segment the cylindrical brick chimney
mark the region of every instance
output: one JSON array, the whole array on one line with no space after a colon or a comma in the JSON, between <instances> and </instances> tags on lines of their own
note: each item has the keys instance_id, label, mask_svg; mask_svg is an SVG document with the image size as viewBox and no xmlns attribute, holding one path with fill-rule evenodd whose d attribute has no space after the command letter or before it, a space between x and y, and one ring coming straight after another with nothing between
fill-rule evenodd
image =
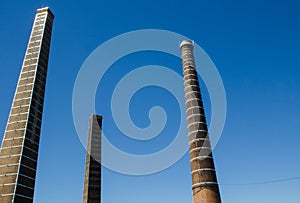
<instances>
[{"instance_id":1,"label":"cylindrical brick chimney","mask_svg":"<svg viewBox=\"0 0 300 203\"><path fill-rule=\"evenodd\" d=\"M199 84L193 53L194 43L188 40L185 40L179 45L182 53L182 59L184 79L184 85L186 104L186 112L188 124L188 131L190 150L190 158L192 181L193 199L194 203L220 203L221 201L214 164L208 132L207 126Z\"/></svg>"}]
</instances>

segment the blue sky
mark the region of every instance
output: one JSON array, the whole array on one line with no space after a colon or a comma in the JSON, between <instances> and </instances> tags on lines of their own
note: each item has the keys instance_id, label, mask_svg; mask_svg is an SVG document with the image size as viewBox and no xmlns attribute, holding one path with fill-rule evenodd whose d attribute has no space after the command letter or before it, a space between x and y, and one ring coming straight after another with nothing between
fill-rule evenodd
<instances>
[{"instance_id":1,"label":"blue sky","mask_svg":"<svg viewBox=\"0 0 300 203\"><path fill-rule=\"evenodd\" d=\"M51 203L70 202L81 202L82 198L85 155L85 150L77 137L72 118L72 98L73 86L80 67L92 51L107 40L125 32L141 29L161 29L173 31L195 40L209 55L217 67L223 80L227 97L227 118L223 134L214 152L216 166L223 203L250 203L299 202L300 180L266 184L241 186L241 184L266 181L300 176L299 150L300 80L299 58L300 32L300 4L296 1L209 1L140 1L88 1L84 2L66 1L44 1L24 2L10 1L0 1L0 26L0 60L2 68L0 70L0 98L1 102L0 121L0 137L2 138L30 33L36 9L48 5L55 15L47 85L35 196L35 202ZM97 92L97 113L104 115L103 130L114 144L126 151L138 154L151 153L164 147L171 140L178 123L178 115L176 101L168 92L160 88L150 87L138 92L132 100L130 113L134 122L141 127L146 127L149 123L147 116L149 108L154 105L164 106L169 117L166 130L157 139L146 142L135 142L123 136L112 122L109 105L112 88L123 75L139 66L153 64L164 65L181 74L181 61L166 54L151 52L142 52L125 57L114 64L104 78ZM191 203L192 199L189 163L189 154L168 169L156 174L145 176L130 176L103 169L103 203L109 203L160 203L164 202L181 203ZM202 86L208 117L210 110L210 103L206 88Z\"/></svg>"}]
</instances>

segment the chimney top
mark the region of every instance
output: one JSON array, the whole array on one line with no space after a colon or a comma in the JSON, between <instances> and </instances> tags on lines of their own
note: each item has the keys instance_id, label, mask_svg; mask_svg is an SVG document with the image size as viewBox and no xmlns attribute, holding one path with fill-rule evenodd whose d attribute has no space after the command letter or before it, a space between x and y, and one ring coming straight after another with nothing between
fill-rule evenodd
<instances>
[{"instance_id":1,"label":"chimney top","mask_svg":"<svg viewBox=\"0 0 300 203\"><path fill-rule=\"evenodd\" d=\"M194 41L188 40L184 40L180 43L180 47L181 49L184 45L188 45L193 47L194 45Z\"/></svg>"}]
</instances>

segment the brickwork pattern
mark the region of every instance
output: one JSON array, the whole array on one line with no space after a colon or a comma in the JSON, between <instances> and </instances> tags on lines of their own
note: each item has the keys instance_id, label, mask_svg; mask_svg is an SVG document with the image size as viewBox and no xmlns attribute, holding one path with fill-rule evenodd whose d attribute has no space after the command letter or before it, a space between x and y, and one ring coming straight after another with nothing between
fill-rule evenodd
<instances>
[{"instance_id":1,"label":"brickwork pattern","mask_svg":"<svg viewBox=\"0 0 300 203\"><path fill-rule=\"evenodd\" d=\"M208 132L206 120L200 88L193 53L193 42L186 40L181 43L182 60L184 79L184 86L186 102L186 112L188 124L188 132L190 148L190 158L192 182L193 195L194 203L219 203L221 202L213 158Z\"/></svg>"},{"instance_id":2,"label":"brickwork pattern","mask_svg":"<svg viewBox=\"0 0 300 203\"><path fill-rule=\"evenodd\" d=\"M84 184L83 203L101 203L101 143L102 121L102 117L97 115L91 115L89 122L89 128L88 141L86 157L85 177Z\"/></svg>"},{"instance_id":3,"label":"brickwork pattern","mask_svg":"<svg viewBox=\"0 0 300 203\"><path fill-rule=\"evenodd\" d=\"M0 203L32 203L33 201L38 155L42 117L48 62L52 28L52 24L54 17L49 8L45 8L37 10L31 34L27 48L23 64L13 102L1 147L0 156Z\"/></svg>"}]
</instances>

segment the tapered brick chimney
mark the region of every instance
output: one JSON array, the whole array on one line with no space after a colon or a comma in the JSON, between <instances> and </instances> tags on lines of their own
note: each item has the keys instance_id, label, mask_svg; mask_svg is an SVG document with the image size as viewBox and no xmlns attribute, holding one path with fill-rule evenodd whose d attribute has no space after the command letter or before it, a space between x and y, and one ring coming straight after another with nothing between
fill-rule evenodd
<instances>
[{"instance_id":1,"label":"tapered brick chimney","mask_svg":"<svg viewBox=\"0 0 300 203\"><path fill-rule=\"evenodd\" d=\"M194 203L220 203L221 201L217 180L211 147L208 132L204 109L198 79L193 53L194 43L188 40L185 40L179 45L182 53L182 59L184 79L184 86L186 102L186 112L188 124L188 132L190 148L190 158L192 181L193 199Z\"/></svg>"},{"instance_id":2,"label":"tapered brick chimney","mask_svg":"<svg viewBox=\"0 0 300 203\"><path fill-rule=\"evenodd\" d=\"M42 124L43 110L45 95L50 46L54 16L48 7L37 9L24 59L15 94L0 151L0 203L30 203L34 202L34 195L36 175L38 163L38 157Z\"/></svg>"},{"instance_id":3,"label":"tapered brick chimney","mask_svg":"<svg viewBox=\"0 0 300 203\"><path fill-rule=\"evenodd\" d=\"M86 158L86 162L85 175L84 184L83 203L101 203L101 145L102 123L102 116L96 115L92 115L89 120L89 129L87 149Z\"/></svg>"}]
</instances>

